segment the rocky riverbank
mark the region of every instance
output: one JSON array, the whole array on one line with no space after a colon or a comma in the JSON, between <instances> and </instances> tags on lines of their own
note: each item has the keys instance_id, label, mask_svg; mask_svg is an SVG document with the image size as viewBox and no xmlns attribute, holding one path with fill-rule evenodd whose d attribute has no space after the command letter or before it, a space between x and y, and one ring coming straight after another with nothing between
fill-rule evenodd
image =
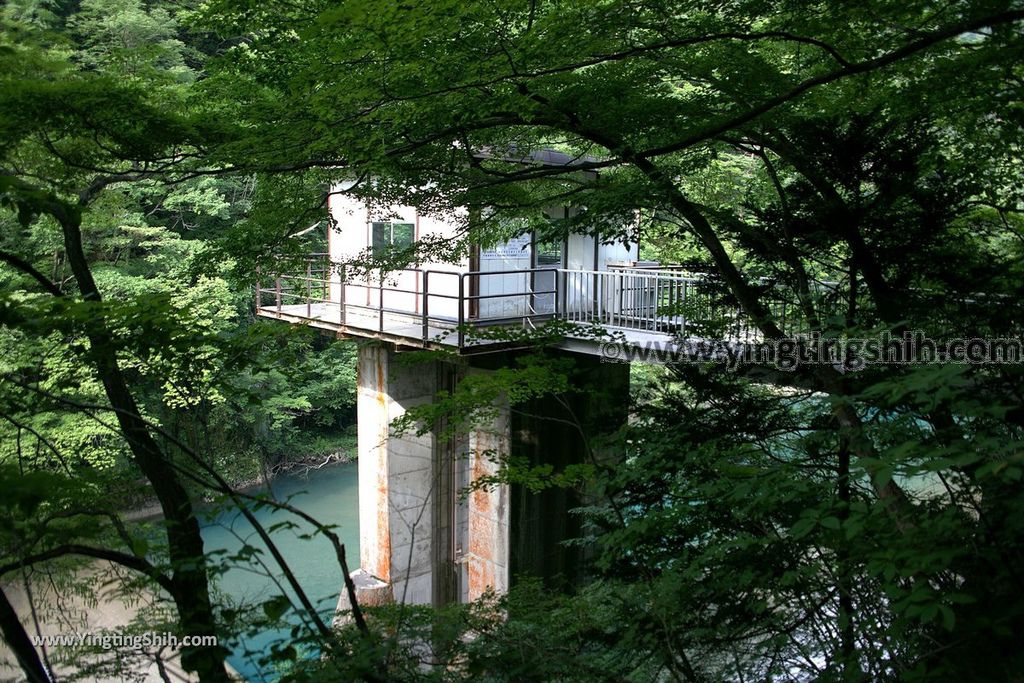
<instances>
[{"instance_id":1,"label":"rocky riverbank","mask_svg":"<svg viewBox=\"0 0 1024 683\"><path fill-rule=\"evenodd\" d=\"M263 476L232 482L234 490L245 491L264 486L276 477L283 475L292 475L307 476L313 471L319 470L325 467L351 462L355 460L355 453L353 448L340 448L326 454L319 453L273 466L268 472L266 479Z\"/></svg>"},{"instance_id":2,"label":"rocky riverbank","mask_svg":"<svg viewBox=\"0 0 1024 683\"><path fill-rule=\"evenodd\" d=\"M271 484L276 477L284 475L308 476L312 472L328 467L349 463L356 459L355 448L348 447L336 449L326 454L322 453L312 454L301 458L276 465L268 470L266 477L262 476L234 481L230 483L235 491L248 492ZM158 518L162 515L160 506L155 498L150 498L123 512L121 517L126 521L139 521ZM208 503L214 501L214 496L208 495L202 499Z\"/></svg>"}]
</instances>

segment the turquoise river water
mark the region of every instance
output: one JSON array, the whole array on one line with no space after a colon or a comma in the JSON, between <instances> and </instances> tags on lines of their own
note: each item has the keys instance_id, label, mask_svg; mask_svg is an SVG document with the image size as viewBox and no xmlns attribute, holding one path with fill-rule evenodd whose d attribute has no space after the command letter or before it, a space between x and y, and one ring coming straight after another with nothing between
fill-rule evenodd
<instances>
[{"instance_id":1,"label":"turquoise river water","mask_svg":"<svg viewBox=\"0 0 1024 683\"><path fill-rule=\"evenodd\" d=\"M356 462L313 470L309 477L283 476L273 479L272 488L276 500L286 500L322 523L334 525L345 547L350 569L358 568L358 507ZM332 545L319 535L305 540L299 537L313 528L290 513L263 508L255 511L256 518L265 528L287 520L295 523L299 529L277 529L271 536L293 570L300 585L329 622L342 586L341 574ZM226 551L234 554L246 544L264 550L250 523L237 511L226 511L211 515L205 522L203 534L207 552ZM281 593L263 569L255 570L250 566L232 566L219 580L219 590L234 600L259 603ZM276 678L273 669L259 666L258 657L264 654L272 641L287 638L287 628L261 632L245 638L235 646L229 660L232 666L250 681L269 681ZM260 557L283 585L284 581L270 554L264 551Z\"/></svg>"}]
</instances>

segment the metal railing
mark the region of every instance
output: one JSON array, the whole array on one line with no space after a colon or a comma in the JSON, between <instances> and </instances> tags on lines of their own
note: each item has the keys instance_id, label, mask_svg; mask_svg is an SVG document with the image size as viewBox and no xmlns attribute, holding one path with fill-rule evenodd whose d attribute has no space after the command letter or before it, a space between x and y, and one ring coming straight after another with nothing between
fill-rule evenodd
<instances>
[{"instance_id":1,"label":"metal railing","mask_svg":"<svg viewBox=\"0 0 1024 683\"><path fill-rule=\"evenodd\" d=\"M446 344L454 343L461 348L467 345L466 331L467 323L479 327L535 323L557 317L557 279L552 276L550 286L537 285L536 278L555 273L552 269L459 272L448 270L403 269L381 273L348 270L343 264L333 263L316 254L297 272L275 275L269 285L258 274L256 286L256 315L293 318L329 328L343 328ZM497 279L507 280L509 276L521 279L525 285L518 291L504 291L501 284L486 286Z\"/></svg>"},{"instance_id":2,"label":"metal railing","mask_svg":"<svg viewBox=\"0 0 1024 683\"><path fill-rule=\"evenodd\" d=\"M325 255L315 255L296 273L277 275L268 288L258 281L256 289L257 314L293 318L328 327L462 347L484 342L466 337L467 328L506 326L535 326L553 318L579 324L596 324L615 330L682 336L752 341L760 337L757 328L722 287L707 275L647 267L617 267L606 270L539 268L517 270L464 272L436 269L405 269L381 273L352 270L328 260ZM807 329L793 297L776 287L768 298L770 314L788 335Z\"/></svg>"}]
</instances>

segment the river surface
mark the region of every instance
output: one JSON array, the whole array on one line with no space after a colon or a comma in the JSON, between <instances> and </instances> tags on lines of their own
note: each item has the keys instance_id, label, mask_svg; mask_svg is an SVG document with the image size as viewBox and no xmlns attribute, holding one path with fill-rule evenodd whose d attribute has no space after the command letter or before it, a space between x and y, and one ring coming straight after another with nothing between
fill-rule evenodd
<instances>
[{"instance_id":1,"label":"river surface","mask_svg":"<svg viewBox=\"0 0 1024 683\"><path fill-rule=\"evenodd\" d=\"M312 471L308 478L296 475L279 476L271 484L275 499L288 502L324 524L336 525L335 531L345 545L350 570L358 568L358 521L357 466L354 462ZM253 513L264 528L286 521L296 523L297 529L282 528L272 532L271 536L306 593L329 623L342 587L342 577L332 545L320 535L305 539L298 537L312 531L312 527L291 513L262 508ZM234 555L246 544L264 550L259 556L283 586L284 580L278 568L246 519L236 511L209 511L202 532L207 552L225 551ZM258 604L280 594L280 590L262 568L238 565L227 570L219 581L219 591L233 600ZM287 629L278 629L247 636L234 648L228 662L249 681L275 680L274 670L259 666L258 660L274 640L287 640Z\"/></svg>"}]
</instances>

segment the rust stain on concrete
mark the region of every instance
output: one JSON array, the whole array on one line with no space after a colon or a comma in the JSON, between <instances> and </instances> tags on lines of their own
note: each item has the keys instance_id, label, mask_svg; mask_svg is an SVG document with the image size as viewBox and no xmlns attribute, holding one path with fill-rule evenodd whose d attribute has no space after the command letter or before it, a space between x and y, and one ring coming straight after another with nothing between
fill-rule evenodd
<instances>
[{"instance_id":1,"label":"rust stain on concrete","mask_svg":"<svg viewBox=\"0 0 1024 683\"><path fill-rule=\"evenodd\" d=\"M385 377L384 363L380 355L378 354L375 359L376 367L376 373L377 385L376 387L377 401L381 408L386 408Z\"/></svg>"},{"instance_id":2,"label":"rust stain on concrete","mask_svg":"<svg viewBox=\"0 0 1024 683\"><path fill-rule=\"evenodd\" d=\"M377 516L377 565L374 569L375 577L390 583L391 545L390 538L388 468L387 445L389 434L389 423L387 407L387 395L385 389L384 353L379 349L375 355L376 395L379 413L378 418L379 431L378 438L376 470L377 496L376 512Z\"/></svg>"},{"instance_id":3,"label":"rust stain on concrete","mask_svg":"<svg viewBox=\"0 0 1024 683\"><path fill-rule=\"evenodd\" d=\"M493 523L480 515L474 513L469 520L469 552L475 556L490 560L491 556L490 535L493 531Z\"/></svg>"},{"instance_id":4,"label":"rust stain on concrete","mask_svg":"<svg viewBox=\"0 0 1024 683\"><path fill-rule=\"evenodd\" d=\"M486 460L487 442L487 435L481 431L476 431L474 441L476 445L474 452L473 463L471 473L471 480L475 482L488 475L489 471ZM490 513L491 498L490 492L479 487L471 493L473 507L477 510L482 511L486 514Z\"/></svg>"},{"instance_id":5,"label":"rust stain on concrete","mask_svg":"<svg viewBox=\"0 0 1024 683\"><path fill-rule=\"evenodd\" d=\"M483 595L487 590L494 587L494 573L493 566L490 562L484 561L475 558L469 562L468 571L468 596L470 600L476 599Z\"/></svg>"},{"instance_id":6,"label":"rust stain on concrete","mask_svg":"<svg viewBox=\"0 0 1024 683\"><path fill-rule=\"evenodd\" d=\"M375 575L385 581L390 581L390 564L391 554L389 510L388 462L386 449L378 447L378 453L376 477L377 481L377 542L378 564ZM382 430L384 440L387 436L387 422L384 421Z\"/></svg>"},{"instance_id":7,"label":"rust stain on concrete","mask_svg":"<svg viewBox=\"0 0 1024 683\"><path fill-rule=\"evenodd\" d=\"M391 550L389 520L387 512L386 493L386 485L384 486L384 493L383 504L378 505L377 524L377 551L378 562L374 573L376 577L384 581L390 581L390 568Z\"/></svg>"},{"instance_id":8,"label":"rust stain on concrete","mask_svg":"<svg viewBox=\"0 0 1024 683\"><path fill-rule=\"evenodd\" d=\"M495 504L495 492L484 489L477 489L472 493L468 525L468 540L469 560L467 568L468 593L471 600L479 597L495 586L494 542L497 531ZM471 473L472 480L476 481L490 474L490 468L486 454L489 449L490 437L485 431L477 430L474 435L475 446Z\"/></svg>"}]
</instances>

